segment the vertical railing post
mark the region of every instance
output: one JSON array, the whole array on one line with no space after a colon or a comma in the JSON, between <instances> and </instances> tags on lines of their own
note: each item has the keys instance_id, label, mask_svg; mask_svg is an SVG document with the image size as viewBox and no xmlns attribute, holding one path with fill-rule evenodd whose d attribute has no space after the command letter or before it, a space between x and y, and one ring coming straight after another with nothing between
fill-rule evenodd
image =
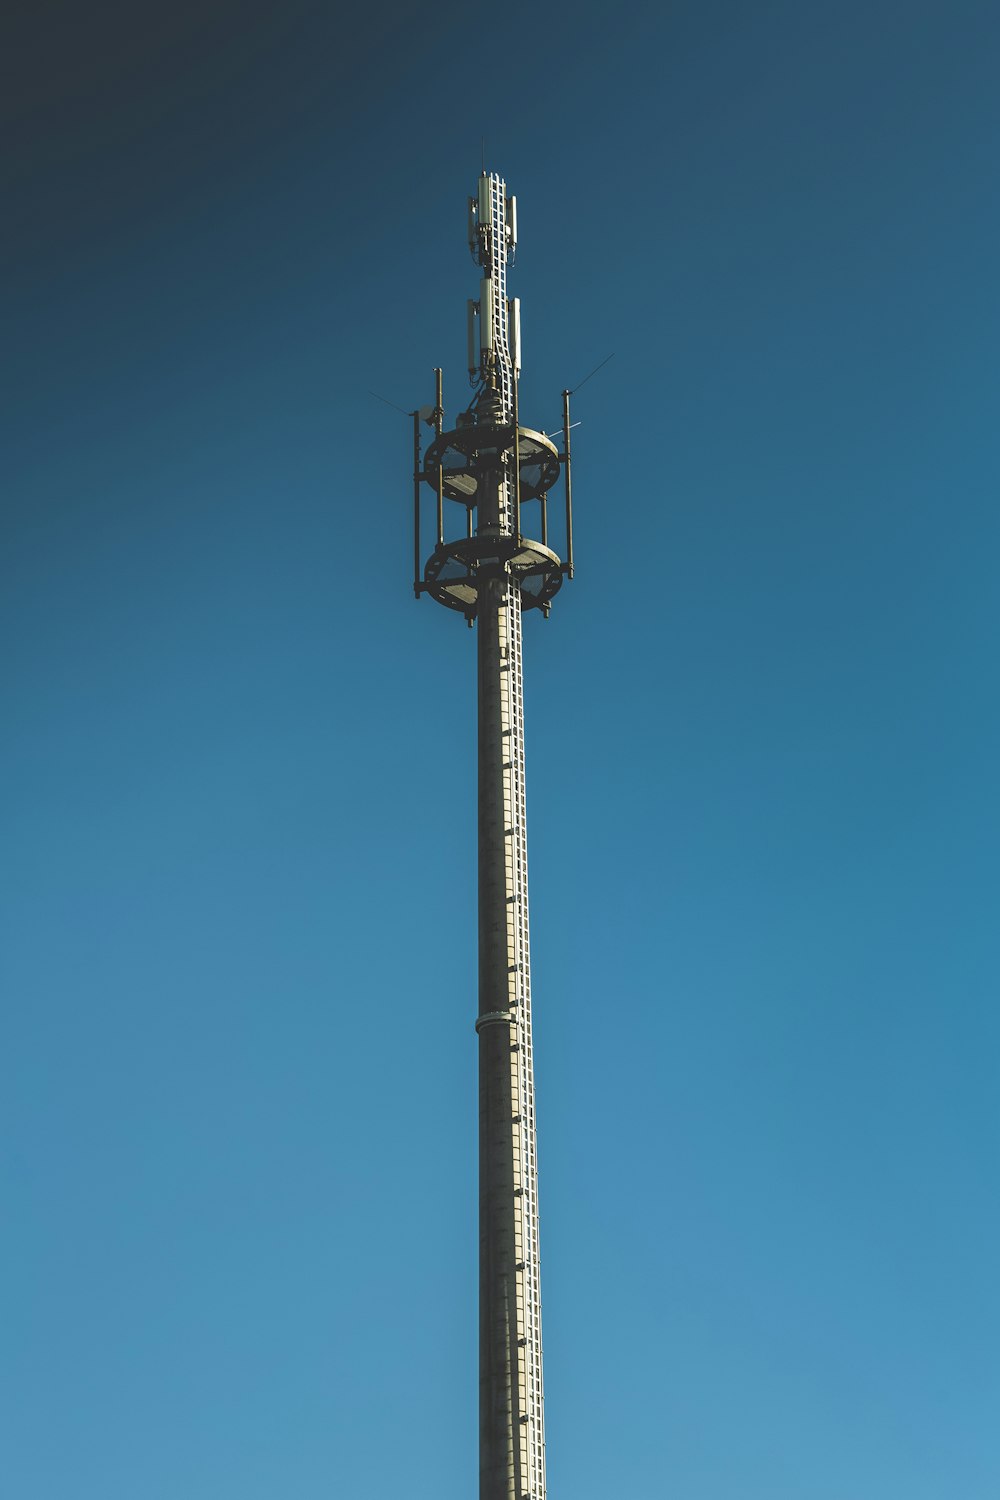
<instances>
[{"instance_id":1,"label":"vertical railing post","mask_svg":"<svg viewBox=\"0 0 1000 1500\"><path fill-rule=\"evenodd\" d=\"M437 481L437 544L439 548L443 543L444 538L443 523L443 453L439 452L439 457ZM442 371L439 367L435 370L436 384L436 401L434 419L436 435L440 438L443 428L443 380Z\"/></svg>"},{"instance_id":2,"label":"vertical railing post","mask_svg":"<svg viewBox=\"0 0 1000 1500\"><path fill-rule=\"evenodd\" d=\"M519 431L518 379L516 370L513 374L512 389L514 483L513 488L513 519L512 532L516 547L520 545L521 536L520 521L520 464Z\"/></svg>"},{"instance_id":3,"label":"vertical railing post","mask_svg":"<svg viewBox=\"0 0 1000 1500\"><path fill-rule=\"evenodd\" d=\"M413 411L413 467L414 489L414 589L415 597L419 599L421 592L420 508L420 487L421 483L420 464L420 435L419 426L420 420L419 411Z\"/></svg>"},{"instance_id":4,"label":"vertical railing post","mask_svg":"<svg viewBox=\"0 0 1000 1500\"><path fill-rule=\"evenodd\" d=\"M563 423L565 483L566 529L566 543L567 551L566 568L567 576L572 579L573 575L573 537L570 426L570 390L563 390Z\"/></svg>"}]
</instances>

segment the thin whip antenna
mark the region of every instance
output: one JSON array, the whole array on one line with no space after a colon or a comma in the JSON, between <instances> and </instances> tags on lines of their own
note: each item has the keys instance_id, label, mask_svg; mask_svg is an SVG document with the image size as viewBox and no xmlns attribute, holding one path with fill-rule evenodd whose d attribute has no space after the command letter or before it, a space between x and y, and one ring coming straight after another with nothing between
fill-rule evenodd
<instances>
[{"instance_id":1,"label":"thin whip antenna","mask_svg":"<svg viewBox=\"0 0 1000 1500\"><path fill-rule=\"evenodd\" d=\"M575 394L597 373L614 357L614 350L592 370L576 387L572 388L570 394Z\"/></svg>"},{"instance_id":2,"label":"thin whip antenna","mask_svg":"<svg viewBox=\"0 0 1000 1500\"><path fill-rule=\"evenodd\" d=\"M377 393L366 388L367 393L388 406L404 415L410 416L414 414L405 410Z\"/></svg>"}]
</instances>

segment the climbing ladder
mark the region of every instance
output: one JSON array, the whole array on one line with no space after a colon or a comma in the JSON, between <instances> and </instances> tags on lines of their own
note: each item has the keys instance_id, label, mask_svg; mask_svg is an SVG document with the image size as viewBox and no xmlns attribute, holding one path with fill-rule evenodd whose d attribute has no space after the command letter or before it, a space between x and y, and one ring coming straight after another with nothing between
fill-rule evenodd
<instances>
[{"instance_id":1,"label":"climbing ladder","mask_svg":"<svg viewBox=\"0 0 1000 1500\"><path fill-rule=\"evenodd\" d=\"M518 583L509 581L501 614L502 723L505 748L503 774L505 849L508 897L508 952L510 956L511 1066L515 1205L517 1360L515 1396L518 1420L517 1446L519 1453L517 1500L546 1500L537 1163L532 1034L527 869L522 646L522 600ZM492 285L491 307L496 386L502 423L513 419L515 373L510 342L505 268L512 251L507 234L505 182L495 173L488 178L490 217L482 259ZM501 530L509 535L512 529L511 480L503 481L500 508Z\"/></svg>"}]
</instances>

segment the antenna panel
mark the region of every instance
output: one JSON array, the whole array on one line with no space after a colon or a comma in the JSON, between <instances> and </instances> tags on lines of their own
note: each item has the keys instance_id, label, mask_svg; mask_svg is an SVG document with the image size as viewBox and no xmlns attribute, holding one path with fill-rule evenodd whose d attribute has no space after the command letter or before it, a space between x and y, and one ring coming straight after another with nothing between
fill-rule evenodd
<instances>
[{"instance_id":1,"label":"antenna panel","mask_svg":"<svg viewBox=\"0 0 1000 1500\"><path fill-rule=\"evenodd\" d=\"M515 375L520 375L521 367L521 339L520 316L520 302L519 298L508 299L508 327L511 359Z\"/></svg>"}]
</instances>

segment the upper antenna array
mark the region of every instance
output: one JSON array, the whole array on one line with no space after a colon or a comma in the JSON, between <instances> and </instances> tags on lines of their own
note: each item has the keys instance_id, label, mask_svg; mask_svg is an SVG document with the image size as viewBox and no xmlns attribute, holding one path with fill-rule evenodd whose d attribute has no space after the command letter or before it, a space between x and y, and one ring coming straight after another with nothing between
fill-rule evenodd
<instances>
[{"instance_id":1,"label":"upper antenna array","mask_svg":"<svg viewBox=\"0 0 1000 1500\"><path fill-rule=\"evenodd\" d=\"M420 414L414 416L414 588L417 596L426 591L442 603L465 614L471 625L477 614L481 579L498 570L518 583L524 607L538 606L546 613L564 578L573 576L569 391L563 393L563 451L543 432L520 425L517 388L522 365L520 301L507 295L507 267L513 262L517 241L517 206L501 177L484 171L468 204L468 241L474 260L483 272L478 297L467 302L468 372L475 391L470 407L458 415L454 430L445 430L441 370L436 370L435 402L429 418L436 435L425 453L421 453ZM548 494L562 471L565 482L565 562L549 546ZM421 485L428 484L436 494L436 545L423 564ZM444 500L453 501L465 511L464 535L451 539L446 536ZM538 540L526 539L522 529L522 504L538 501Z\"/></svg>"}]
</instances>

